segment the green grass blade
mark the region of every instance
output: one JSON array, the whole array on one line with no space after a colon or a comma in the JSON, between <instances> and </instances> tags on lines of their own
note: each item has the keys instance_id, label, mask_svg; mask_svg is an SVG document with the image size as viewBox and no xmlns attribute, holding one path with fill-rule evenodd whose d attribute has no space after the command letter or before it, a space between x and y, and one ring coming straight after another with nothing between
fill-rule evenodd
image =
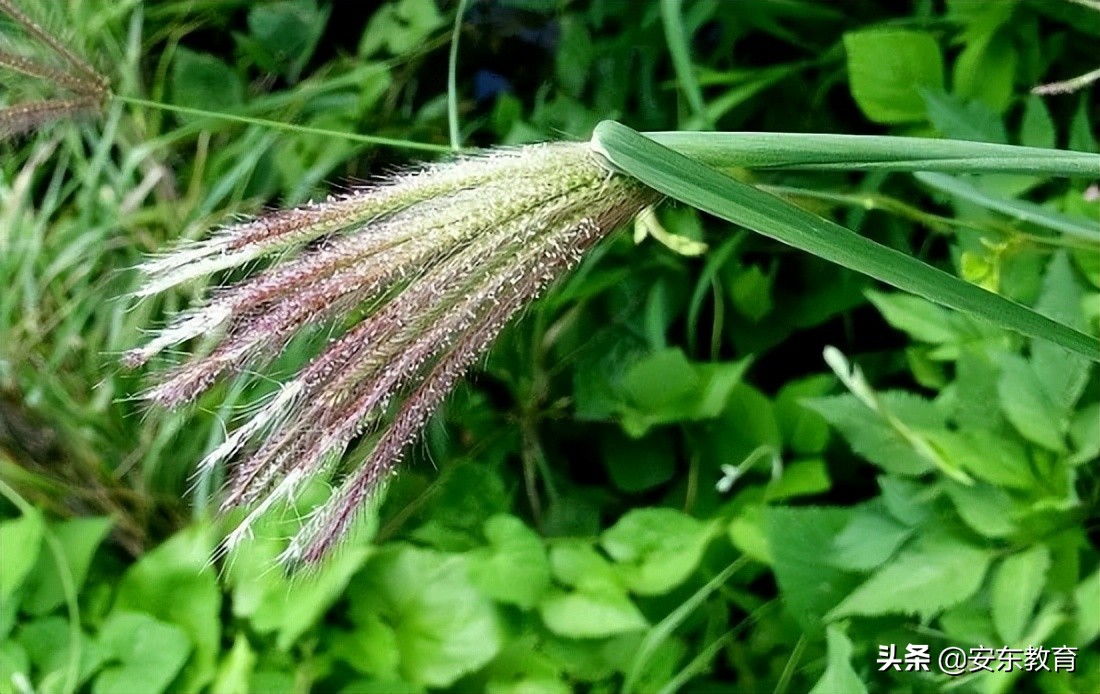
<instances>
[{"instance_id":1,"label":"green grass blade","mask_svg":"<svg viewBox=\"0 0 1100 694\"><path fill-rule=\"evenodd\" d=\"M653 654L672 634L709 596L720 588L738 571L750 562L749 557L742 556L730 563L723 570L695 592L651 629L642 640L625 677L621 691L627 694L636 690L636 684L642 673L643 669Z\"/></svg>"},{"instance_id":2,"label":"green grass blade","mask_svg":"<svg viewBox=\"0 0 1100 694\"><path fill-rule=\"evenodd\" d=\"M964 179L943 174L924 172L918 172L914 176L924 184L937 191L999 213L1007 215L1019 221L1028 222L1058 232L1100 244L1100 223L1095 222L1089 223L1082 219L1059 213L1029 202L992 195L981 190Z\"/></svg>"},{"instance_id":3,"label":"green grass blade","mask_svg":"<svg viewBox=\"0 0 1100 694\"><path fill-rule=\"evenodd\" d=\"M457 70L459 43L462 24L467 8L467 0L459 0L453 26L449 56L447 101L449 134L452 149L459 152L462 148L462 141L459 121L456 76Z\"/></svg>"},{"instance_id":4,"label":"green grass blade","mask_svg":"<svg viewBox=\"0 0 1100 694\"><path fill-rule=\"evenodd\" d=\"M709 123L709 119L699 83L696 77L691 59L689 41L683 24L682 9L682 0L661 0L660 5L661 16L667 45L679 85L695 117Z\"/></svg>"},{"instance_id":5,"label":"green grass blade","mask_svg":"<svg viewBox=\"0 0 1100 694\"><path fill-rule=\"evenodd\" d=\"M331 137L357 142L401 149L431 152L448 153L453 150L450 146L389 137L374 136L282 122L262 118L176 105L116 94L112 98L117 101L137 106L190 115L270 128L275 130Z\"/></svg>"},{"instance_id":6,"label":"green grass blade","mask_svg":"<svg viewBox=\"0 0 1100 694\"><path fill-rule=\"evenodd\" d=\"M1100 343L1094 338L1048 318L1024 306L971 284L898 251L871 241L848 229L733 179L704 164L673 151L619 123L606 121L596 127L592 143L615 167L665 195L731 222L942 305L963 311L1031 337L1049 340L1095 361L1100 361Z\"/></svg>"},{"instance_id":7,"label":"green grass blade","mask_svg":"<svg viewBox=\"0 0 1100 694\"><path fill-rule=\"evenodd\" d=\"M647 137L690 158L717 168L764 168L818 170L866 170L931 171L943 173L973 173L994 172L1039 175L1100 177L1100 154L955 140L882 136L786 133L712 132L648 132Z\"/></svg>"},{"instance_id":8,"label":"green grass blade","mask_svg":"<svg viewBox=\"0 0 1100 694\"><path fill-rule=\"evenodd\" d=\"M664 684L657 694L675 694L695 676L704 672L711 662L736 633L737 629L731 629L715 639L703 649L676 674Z\"/></svg>"}]
</instances>

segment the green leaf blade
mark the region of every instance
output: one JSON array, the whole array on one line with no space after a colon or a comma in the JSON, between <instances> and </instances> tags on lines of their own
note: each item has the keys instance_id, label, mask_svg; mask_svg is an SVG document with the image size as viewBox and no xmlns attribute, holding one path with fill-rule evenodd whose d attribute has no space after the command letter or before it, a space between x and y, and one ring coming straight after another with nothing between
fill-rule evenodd
<instances>
[{"instance_id":1,"label":"green leaf blade","mask_svg":"<svg viewBox=\"0 0 1100 694\"><path fill-rule=\"evenodd\" d=\"M959 604L974 594L980 587L993 556L991 552L978 548L946 535L932 535L918 546L905 550L856 589L828 615L828 619L859 615L868 616L903 613L920 615L922 619L929 619L944 609Z\"/></svg>"},{"instance_id":2,"label":"green leaf blade","mask_svg":"<svg viewBox=\"0 0 1100 694\"><path fill-rule=\"evenodd\" d=\"M659 192L721 218L939 304L969 313L1027 336L1049 340L1095 361L1100 361L1100 343L1094 338L1043 316L1027 307L973 285L891 248L873 242L843 227L733 179L703 164L671 150L619 123L605 121L596 128L592 145L619 170L637 178Z\"/></svg>"},{"instance_id":3,"label":"green leaf blade","mask_svg":"<svg viewBox=\"0 0 1100 694\"><path fill-rule=\"evenodd\" d=\"M846 170L928 171L949 174L974 173L1004 173L1094 178L1100 175L1100 156L1084 151L1055 150L975 141L909 137L829 134L755 132L659 132L645 132L646 137L698 162L723 169L732 168L799 170ZM596 129L596 138L603 138L613 126L601 124Z\"/></svg>"},{"instance_id":4,"label":"green leaf blade","mask_svg":"<svg viewBox=\"0 0 1100 694\"><path fill-rule=\"evenodd\" d=\"M866 116L873 121L890 124L923 121L925 116L925 108L919 91L920 87L942 88L944 84L942 53L933 34L921 31L872 29L846 33L844 39L852 96Z\"/></svg>"}]
</instances>

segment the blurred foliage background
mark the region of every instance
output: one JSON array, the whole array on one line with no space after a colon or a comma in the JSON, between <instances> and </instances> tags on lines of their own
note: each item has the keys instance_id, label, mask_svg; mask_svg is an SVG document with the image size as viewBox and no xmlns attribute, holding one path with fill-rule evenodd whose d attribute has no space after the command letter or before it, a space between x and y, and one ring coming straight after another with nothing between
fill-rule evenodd
<instances>
[{"instance_id":1,"label":"blurred foliage background","mask_svg":"<svg viewBox=\"0 0 1100 694\"><path fill-rule=\"evenodd\" d=\"M210 518L219 479L189 480L193 466L272 385L258 374L215 389L188 412L149 411L138 400L145 376L120 370L117 355L141 341L143 331L201 296L201 286L134 304L135 264L144 256L266 205L291 205L412 161L410 151L114 102L102 119L48 130L0 148L0 549L0 693L33 692L616 692L1100 691L1100 384L1090 363L908 297L875 289L871 281L679 206L658 212L663 229L708 247L692 257L622 232L511 328L430 427L422 446L357 535L322 571L289 579L271 568L283 540L324 488L266 520L255 541L216 566L207 560L224 527ZM1100 13L1086 1L471 0L461 23L456 79L462 138L476 147L588 136L596 121L613 117L641 130L697 129L909 134L1097 151L1094 91L1035 97L1030 88L1095 70ZM313 0L62 1L55 18L127 97L414 142L447 145L447 62L458 3L428 0L359 3ZM1051 218L1095 225L1100 209L1095 183L1003 175L950 179L893 174L743 173L743 179L1094 334L1100 317L1100 254L1093 243L1046 232ZM980 671L951 678L936 671L935 654L945 647L1078 648L1075 671ZM930 644L931 671L880 670L880 647ZM270 371L284 374L302 355L293 348Z\"/></svg>"}]
</instances>

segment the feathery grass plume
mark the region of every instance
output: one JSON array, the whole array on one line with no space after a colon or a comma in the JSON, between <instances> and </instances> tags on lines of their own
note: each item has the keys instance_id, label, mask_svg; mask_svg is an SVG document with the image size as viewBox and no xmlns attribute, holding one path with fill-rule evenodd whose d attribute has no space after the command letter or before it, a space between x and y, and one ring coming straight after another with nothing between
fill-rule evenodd
<instances>
[{"instance_id":1,"label":"feathery grass plume","mask_svg":"<svg viewBox=\"0 0 1100 694\"><path fill-rule=\"evenodd\" d=\"M31 15L30 9L42 10L42 3L23 9L12 0L0 0L0 70L8 101L21 96L29 98L0 109L0 140L36 130L54 121L98 112L111 96L109 80L97 70L72 47L72 42L63 40L47 28L47 21ZM45 84L62 94L36 99L17 92L36 94Z\"/></svg>"},{"instance_id":2,"label":"feathery grass plume","mask_svg":"<svg viewBox=\"0 0 1100 694\"><path fill-rule=\"evenodd\" d=\"M345 535L354 516L384 484L433 411L511 319L579 261L586 251L617 227L658 200L658 195L629 178L611 173L586 143L555 143L492 151L433 165L349 193L224 228L208 239L152 260L142 268L148 279L140 297L262 258L273 259L265 271L213 292L206 304L182 315L147 343L124 356L124 364L137 367L169 347L202 336L215 335L217 346L169 370L145 397L169 408L192 400L225 374L233 374L276 356L294 336L313 326L343 324L362 307L375 307L330 343L268 402L200 463L201 470L232 460L222 511L248 506L253 509L226 539L225 550L248 535L251 523L273 504L292 498L304 482L319 476L336 476L337 490L310 518L282 557L287 564L316 563ZM379 436L361 464L341 466L346 449L364 434Z\"/></svg>"}]
</instances>

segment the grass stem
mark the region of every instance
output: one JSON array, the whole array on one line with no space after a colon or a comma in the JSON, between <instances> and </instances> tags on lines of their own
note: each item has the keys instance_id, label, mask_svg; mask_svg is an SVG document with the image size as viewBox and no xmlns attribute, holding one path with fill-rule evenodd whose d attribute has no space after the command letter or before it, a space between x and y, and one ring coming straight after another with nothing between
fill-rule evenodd
<instances>
[{"instance_id":1,"label":"grass stem","mask_svg":"<svg viewBox=\"0 0 1100 694\"><path fill-rule=\"evenodd\" d=\"M351 141L410 150L441 153L451 152L452 148L447 145L428 143L402 139L368 135L293 124L267 119L222 112L211 111L115 94L113 98L127 104L193 116L216 119L298 133L340 138Z\"/></svg>"}]
</instances>

